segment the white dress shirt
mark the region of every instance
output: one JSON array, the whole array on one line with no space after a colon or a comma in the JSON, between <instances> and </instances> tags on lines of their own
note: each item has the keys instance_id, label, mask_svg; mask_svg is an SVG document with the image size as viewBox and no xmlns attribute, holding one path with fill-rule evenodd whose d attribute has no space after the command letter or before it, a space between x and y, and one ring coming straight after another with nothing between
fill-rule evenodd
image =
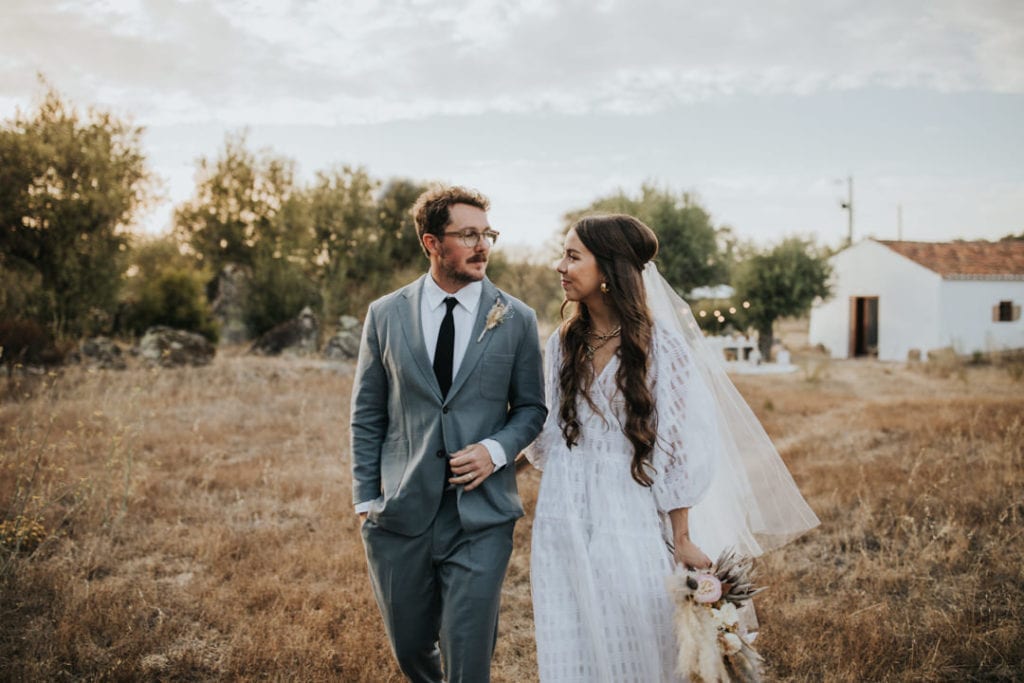
<instances>
[{"instance_id":1,"label":"white dress shirt","mask_svg":"<svg viewBox=\"0 0 1024 683\"><path fill-rule=\"evenodd\" d=\"M433 363L439 333L446 311L444 299L452 296L459 302L453 309L453 315L455 332L453 350L452 380L456 377L466 352L474 323L482 289L482 282L474 282L467 285L452 295L441 289L429 275L424 281L420 307L421 323L425 343L431 364Z\"/></svg>"},{"instance_id":2,"label":"white dress shirt","mask_svg":"<svg viewBox=\"0 0 1024 683\"><path fill-rule=\"evenodd\" d=\"M453 317L455 329L452 380L456 377L469 344L482 291L482 282L472 282L453 294L447 293L436 284L430 275L424 279L420 311L424 342L432 365L439 333L446 310L444 298L451 296L457 299L458 303L453 310ZM501 444L491 439L486 439L480 442L488 451L496 471L507 464L507 457ZM369 509L371 501L365 501L355 505L355 512L360 513L365 512Z\"/></svg>"},{"instance_id":3,"label":"white dress shirt","mask_svg":"<svg viewBox=\"0 0 1024 683\"><path fill-rule=\"evenodd\" d=\"M431 276L424 278L423 290L421 294L421 324L429 359L433 363L439 332L446 310L444 299L450 296L456 298L459 304L452 309L455 329L452 380L456 377L469 344L482 292L482 281L473 282L463 287L454 294L450 294L439 287ZM486 439L480 442L488 451L496 470L504 466L508 460L503 448L497 441Z\"/></svg>"}]
</instances>

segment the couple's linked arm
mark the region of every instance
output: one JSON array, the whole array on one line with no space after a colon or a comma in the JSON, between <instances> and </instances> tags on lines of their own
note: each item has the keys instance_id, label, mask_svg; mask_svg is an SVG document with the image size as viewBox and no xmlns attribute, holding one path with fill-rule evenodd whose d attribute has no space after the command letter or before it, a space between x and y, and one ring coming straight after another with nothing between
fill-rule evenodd
<instances>
[{"instance_id":1,"label":"couple's linked arm","mask_svg":"<svg viewBox=\"0 0 1024 683\"><path fill-rule=\"evenodd\" d=\"M515 353L508 394L508 418L500 430L486 438L499 443L506 455L519 453L531 443L540 432L548 411L544 394L544 377L542 368L537 320L534 311L525 305L517 302L522 315L513 316L512 321L520 320L523 328L519 332L519 342Z\"/></svg>"},{"instance_id":2,"label":"couple's linked arm","mask_svg":"<svg viewBox=\"0 0 1024 683\"><path fill-rule=\"evenodd\" d=\"M544 357L544 380L546 403L548 410L542 429L536 439L525 448L524 454L526 459L538 470L543 470L549 449L557 446L556 441L561 438L561 431L558 425L558 416L560 408L560 396L558 382L558 367L561 361L560 355L560 335L557 328L549 337L546 345Z\"/></svg>"},{"instance_id":3,"label":"couple's linked arm","mask_svg":"<svg viewBox=\"0 0 1024 683\"><path fill-rule=\"evenodd\" d=\"M548 412L544 394L544 377L541 360L538 328L535 312L523 304L519 304L521 316L514 316L524 321L514 358L508 393L508 417L502 428L497 432L477 442L487 450L495 467L495 471L505 466L513 466L508 460L508 454L520 454L540 433ZM520 468L517 462L514 466L517 472Z\"/></svg>"}]
</instances>

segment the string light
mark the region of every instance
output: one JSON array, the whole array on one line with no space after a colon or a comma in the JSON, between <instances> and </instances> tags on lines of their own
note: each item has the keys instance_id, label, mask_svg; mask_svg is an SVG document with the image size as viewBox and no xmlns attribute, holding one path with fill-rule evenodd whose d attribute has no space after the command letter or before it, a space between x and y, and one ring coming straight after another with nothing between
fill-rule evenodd
<instances>
[{"instance_id":1,"label":"string light","mask_svg":"<svg viewBox=\"0 0 1024 683\"><path fill-rule=\"evenodd\" d=\"M715 309L710 312L710 317L720 325L727 323L727 316L735 316L738 311L737 306L733 305L728 307L727 312L725 312L721 309ZM701 319L707 319L709 311L705 310L697 310L697 316ZM744 301L740 304L745 311L751 309L752 305L750 301Z\"/></svg>"}]
</instances>

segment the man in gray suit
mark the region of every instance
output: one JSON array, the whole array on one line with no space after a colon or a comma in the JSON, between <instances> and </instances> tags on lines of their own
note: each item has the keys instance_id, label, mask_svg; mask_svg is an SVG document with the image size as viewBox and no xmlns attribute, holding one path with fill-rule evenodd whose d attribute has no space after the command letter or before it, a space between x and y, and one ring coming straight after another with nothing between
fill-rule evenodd
<instances>
[{"instance_id":1,"label":"man in gray suit","mask_svg":"<svg viewBox=\"0 0 1024 683\"><path fill-rule=\"evenodd\" d=\"M490 250L498 235L487 222L488 199L461 187L441 187L425 192L413 208L418 236L430 262L429 274L371 304L367 313L353 389L351 424L354 502L360 517L372 585L395 657L409 680L429 682L482 682L488 681L497 631L500 591L511 552L514 521L522 515L512 459L538 435L546 415L536 315L528 306L496 288L484 275Z\"/></svg>"}]
</instances>

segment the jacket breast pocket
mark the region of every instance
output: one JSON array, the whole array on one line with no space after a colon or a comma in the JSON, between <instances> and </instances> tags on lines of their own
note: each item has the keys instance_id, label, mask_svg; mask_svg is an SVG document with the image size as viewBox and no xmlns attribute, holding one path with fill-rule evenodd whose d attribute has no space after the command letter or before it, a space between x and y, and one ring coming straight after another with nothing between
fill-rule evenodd
<instances>
[{"instance_id":1,"label":"jacket breast pocket","mask_svg":"<svg viewBox=\"0 0 1024 683\"><path fill-rule=\"evenodd\" d=\"M480 394L485 399L506 401L508 397L509 387L514 358L514 354L506 354L490 353L482 360L479 367Z\"/></svg>"}]
</instances>

